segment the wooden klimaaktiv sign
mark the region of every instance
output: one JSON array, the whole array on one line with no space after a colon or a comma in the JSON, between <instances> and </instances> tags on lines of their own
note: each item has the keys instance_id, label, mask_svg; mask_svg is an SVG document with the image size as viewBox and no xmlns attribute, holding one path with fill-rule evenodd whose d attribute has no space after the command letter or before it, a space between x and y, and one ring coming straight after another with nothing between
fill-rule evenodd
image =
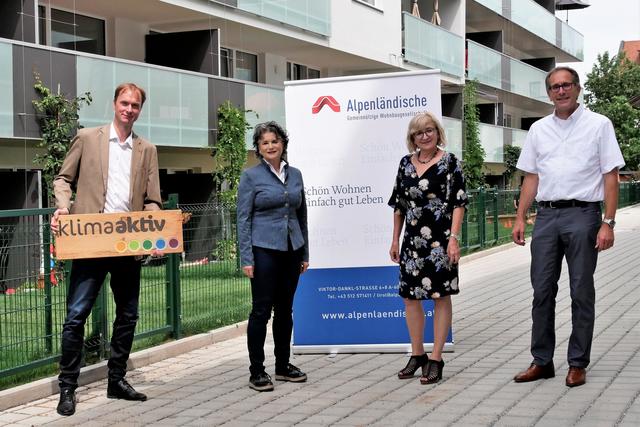
<instances>
[{"instance_id":1,"label":"wooden klimaaktiv sign","mask_svg":"<svg viewBox=\"0 0 640 427\"><path fill-rule=\"evenodd\" d=\"M55 237L56 258L62 260L75 259L141 255L150 254L157 250L166 253L179 253L183 252L182 214L180 210L161 210L157 211L146 211L96 214L72 214L59 216L59 227Z\"/></svg>"}]
</instances>

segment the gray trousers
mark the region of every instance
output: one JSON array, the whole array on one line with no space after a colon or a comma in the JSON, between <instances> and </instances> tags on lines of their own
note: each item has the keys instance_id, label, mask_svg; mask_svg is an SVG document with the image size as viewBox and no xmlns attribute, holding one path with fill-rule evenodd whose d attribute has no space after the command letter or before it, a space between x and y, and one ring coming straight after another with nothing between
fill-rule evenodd
<instances>
[{"instance_id":1,"label":"gray trousers","mask_svg":"<svg viewBox=\"0 0 640 427\"><path fill-rule=\"evenodd\" d=\"M593 204L586 207L574 207L562 209L540 208L536 219L531 246L532 261L531 266L531 281L533 289L531 351L535 365L545 365L553 360L555 345L555 301L558 290L558 280L561 273L562 260L565 256L569 270L572 317L572 332L569 340L567 359L570 367L585 367L589 364L595 316L595 292L593 275L596 267L598 252L595 248L597 233L601 223L601 214L599 204Z\"/></svg>"}]
</instances>

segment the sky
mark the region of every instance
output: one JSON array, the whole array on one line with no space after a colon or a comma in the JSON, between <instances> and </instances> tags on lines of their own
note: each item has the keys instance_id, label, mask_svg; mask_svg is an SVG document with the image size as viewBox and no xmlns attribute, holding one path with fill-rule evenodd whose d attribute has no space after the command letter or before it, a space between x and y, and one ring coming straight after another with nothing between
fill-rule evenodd
<instances>
[{"instance_id":1,"label":"sky","mask_svg":"<svg viewBox=\"0 0 640 427\"><path fill-rule=\"evenodd\" d=\"M608 50L611 55L617 54L621 40L640 40L640 0L587 0L590 6L583 9L568 11L568 24L584 36L584 62L566 64L577 70L580 75L582 85L586 80L586 76L592 69L598 55ZM567 11L557 11L556 16L565 22L567 18Z\"/></svg>"}]
</instances>

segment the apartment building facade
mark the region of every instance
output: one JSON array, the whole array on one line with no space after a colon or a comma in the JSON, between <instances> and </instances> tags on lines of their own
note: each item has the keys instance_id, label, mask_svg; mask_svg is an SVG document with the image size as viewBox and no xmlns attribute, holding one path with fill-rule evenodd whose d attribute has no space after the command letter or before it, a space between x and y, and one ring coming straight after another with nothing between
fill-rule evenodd
<instances>
[{"instance_id":1,"label":"apartment building facade","mask_svg":"<svg viewBox=\"0 0 640 427\"><path fill-rule=\"evenodd\" d=\"M80 111L80 124L88 127L111 121L112 89L122 81L135 81L147 90L148 100L135 130L158 146L163 191L180 193L188 201L202 201L212 189L210 174L216 167L211 153L216 141L217 107L226 100L247 110L250 123L271 119L285 123L283 82L289 80L425 69L440 69L444 121L451 151L462 156L462 89L467 79L478 79L482 143L486 152L486 167L490 184L500 184L505 145L521 145L529 125L552 110L543 83L545 72L559 62L582 61L583 36L554 15L555 0L99 0L4 0L0 6L0 87L0 174L25 191L0 209L31 207L41 198L36 167L32 162L40 132L31 100L36 99L33 74L37 71L48 86L72 96L90 91L94 101ZM328 140L340 137L327 133Z\"/></svg>"}]
</instances>

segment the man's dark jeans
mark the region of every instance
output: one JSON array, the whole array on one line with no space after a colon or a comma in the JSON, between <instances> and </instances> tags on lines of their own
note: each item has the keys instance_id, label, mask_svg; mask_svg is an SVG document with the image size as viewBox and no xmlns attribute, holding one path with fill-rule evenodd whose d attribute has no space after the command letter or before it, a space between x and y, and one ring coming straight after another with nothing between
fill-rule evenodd
<instances>
[{"instance_id":1,"label":"man's dark jeans","mask_svg":"<svg viewBox=\"0 0 640 427\"><path fill-rule=\"evenodd\" d=\"M110 284L116 307L116 316L114 321L111 342L111 354L108 364L110 381L124 378L138 316L138 309L141 263L132 256L108 258L75 260L72 265L69 290L67 298L67 314L62 333L62 351L59 379L61 388L76 388L82 360L82 353L84 342L84 326L107 274L111 274Z\"/></svg>"}]
</instances>

